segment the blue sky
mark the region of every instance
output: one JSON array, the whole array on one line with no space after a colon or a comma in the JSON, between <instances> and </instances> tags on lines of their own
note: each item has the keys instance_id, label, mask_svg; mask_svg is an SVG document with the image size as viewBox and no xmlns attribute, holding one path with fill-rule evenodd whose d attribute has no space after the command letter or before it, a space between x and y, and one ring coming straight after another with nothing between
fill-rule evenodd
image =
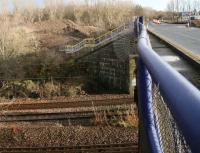
<instances>
[{"instance_id":1,"label":"blue sky","mask_svg":"<svg viewBox=\"0 0 200 153\"><path fill-rule=\"evenodd\" d=\"M43 4L43 0L36 0L38 4L42 5Z\"/></svg>"}]
</instances>

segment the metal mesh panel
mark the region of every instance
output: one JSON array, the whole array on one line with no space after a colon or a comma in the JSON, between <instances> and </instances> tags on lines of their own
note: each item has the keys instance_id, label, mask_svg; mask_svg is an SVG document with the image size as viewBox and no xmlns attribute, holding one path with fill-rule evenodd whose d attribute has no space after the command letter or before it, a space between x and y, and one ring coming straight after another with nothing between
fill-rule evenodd
<instances>
[{"instance_id":1,"label":"metal mesh panel","mask_svg":"<svg viewBox=\"0 0 200 153\"><path fill-rule=\"evenodd\" d=\"M164 153L191 153L191 151L189 147L186 143L185 139L181 132L178 128L176 123L172 115L163 98L161 94L159 89L159 85L157 85L154 83L153 82L152 88L153 108L154 112L154 116L155 124L159 139L161 148L163 152Z\"/></svg>"}]
</instances>

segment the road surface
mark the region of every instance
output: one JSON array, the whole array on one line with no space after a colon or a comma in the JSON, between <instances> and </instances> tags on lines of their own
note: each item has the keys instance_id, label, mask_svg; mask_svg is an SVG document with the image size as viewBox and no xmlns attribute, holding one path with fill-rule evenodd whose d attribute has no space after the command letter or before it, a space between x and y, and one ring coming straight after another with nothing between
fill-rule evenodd
<instances>
[{"instance_id":1,"label":"road surface","mask_svg":"<svg viewBox=\"0 0 200 153\"><path fill-rule=\"evenodd\" d=\"M149 29L154 31L155 32L159 35L165 38L169 41L173 43L174 44L176 44L189 51L190 53L191 51L193 55L200 56L200 28L194 28L192 27L188 28L184 25L167 24L163 24L157 25L159 24L150 23L148 26Z\"/></svg>"},{"instance_id":2,"label":"road surface","mask_svg":"<svg viewBox=\"0 0 200 153\"><path fill-rule=\"evenodd\" d=\"M160 40L155 37L156 36L150 35L151 45L153 49L163 60L169 64L176 70L180 73L191 82L195 86L200 90L200 71L199 69L194 67L189 63L182 57L174 52L173 51L172 49L168 47L165 43L160 42Z\"/></svg>"}]
</instances>

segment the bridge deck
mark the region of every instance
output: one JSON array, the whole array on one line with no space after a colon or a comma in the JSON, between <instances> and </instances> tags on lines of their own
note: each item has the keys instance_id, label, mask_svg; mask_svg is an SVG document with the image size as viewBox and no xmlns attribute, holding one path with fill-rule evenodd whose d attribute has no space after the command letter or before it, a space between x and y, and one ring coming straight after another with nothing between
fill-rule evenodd
<instances>
[{"instance_id":1,"label":"bridge deck","mask_svg":"<svg viewBox=\"0 0 200 153\"><path fill-rule=\"evenodd\" d=\"M196 68L192 66L192 65L179 55L172 51L172 49L168 47L165 43L158 41L160 40L156 38L152 35L150 35L151 44L153 49L161 56L161 58L172 66L180 73L183 75L196 86L200 89L200 71Z\"/></svg>"},{"instance_id":2,"label":"bridge deck","mask_svg":"<svg viewBox=\"0 0 200 153\"><path fill-rule=\"evenodd\" d=\"M161 36L162 36L166 38L171 41L171 42L176 44L187 50L192 52L194 54L200 56L200 46L199 48L200 40L200 29L198 28L188 28L184 25L168 24L164 24L158 25L151 23L149 25L149 29L154 31Z\"/></svg>"}]
</instances>

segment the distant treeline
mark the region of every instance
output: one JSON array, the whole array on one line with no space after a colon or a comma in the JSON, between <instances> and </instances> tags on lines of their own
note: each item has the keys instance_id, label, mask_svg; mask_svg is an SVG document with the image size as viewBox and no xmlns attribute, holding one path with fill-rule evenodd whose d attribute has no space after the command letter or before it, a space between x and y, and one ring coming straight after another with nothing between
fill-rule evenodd
<instances>
[{"instance_id":1,"label":"distant treeline","mask_svg":"<svg viewBox=\"0 0 200 153\"><path fill-rule=\"evenodd\" d=\"M45 0L43 5L37 3L36 0L0 0L0 8L2 14L1 19L6 17L11 17L18 22L31 22L31 23L48 20L69 19L77 23L82 23L80 24L88 25L97 26L102 28L109 29L117 26L132 19L134 15L135 16L144 15L151 18L158 15L161 12L157 12L150 8L144 8L138 5L136 5L131 1L119 1L111 0L107 1L95 0L86 0L80 4L80 1L70 1L60 0Z\"/></svg>"}]
</instances>

